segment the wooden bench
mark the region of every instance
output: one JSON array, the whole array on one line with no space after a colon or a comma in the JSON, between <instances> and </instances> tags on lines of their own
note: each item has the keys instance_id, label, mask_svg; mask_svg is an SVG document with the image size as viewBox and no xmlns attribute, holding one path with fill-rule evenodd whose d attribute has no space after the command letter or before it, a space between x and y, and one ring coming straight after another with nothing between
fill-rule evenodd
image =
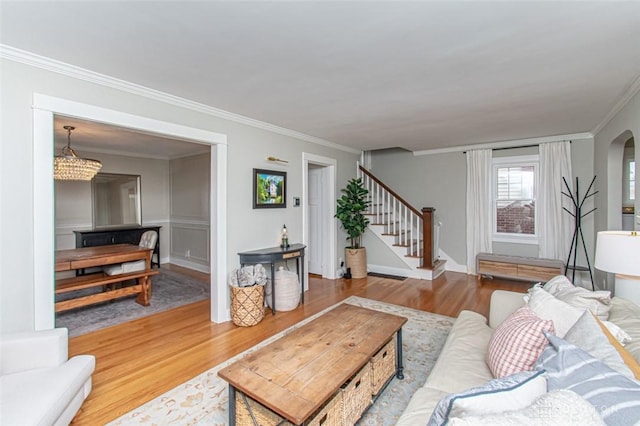
<instances>
[{"instance_id":1,"label":"wooden bench","mask_svg":"<svg viewBox=\"0 0 640 426\"><path fill-rule=\"evenodd\" d=\"M55 294L61 294L73 291L95 287L103 286L104 292L79 297L55 303L55 312L60 312L126 296L137 294L136 302L143 306L148 306L151 293L151 282L150 277L159 273L158 270L145 269L145 270L109 276L103 273L92 274L60 279L56 280L56 285ZM138 280L135 285L119 288L107 289L107 286L133 279Z\"/></svg>"},{"instance_id":2,"label":"wooden bench","mask_svg":"<svg viewBox=\"0 0 640 426\"><path fill-rule=\"evenodd\" d=\"M504 255L489 253L478 253L476 260L476 271L479 282L483 275L497 277L534 282L545 282L557 275L563 275L564 263L560 260L508 255Z\"/></svg>"}]
</instances>

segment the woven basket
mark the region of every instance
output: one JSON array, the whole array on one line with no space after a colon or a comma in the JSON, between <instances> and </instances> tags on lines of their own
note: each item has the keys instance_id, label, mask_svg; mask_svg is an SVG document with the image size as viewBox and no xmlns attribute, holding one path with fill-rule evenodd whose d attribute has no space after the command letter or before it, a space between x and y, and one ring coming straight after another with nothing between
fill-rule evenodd
<instances>
[{"instance_id":1,"label":"woven basket","mask_svg":"<svg viewBox=\"0 0 640 426\"><path fill-rule=\"evenodd\" d=\"M367 274L366 248L362 247L357 249L345 248L345 253L346 267L351 269L351 275L353 279L361 278L365 278Z\"/></svg>"},{"instance_id":2,"label":"woven basket","mask_svg":"<svg viewBox=\"0 0 640 426\"><path fill-rule=\"evenodd\" d=\"M264 317L264 285L255 285L248 287L239 287L231 286L231 316L234 324L240 326L252 326L258 324Z\"/></svg>"},{"instance_id":3,"label":"woven basket","mask_svg":"<svg viewBox=\"0 0 640 426\"><path fill-rule=\"evenodd\" d=\"M396 371L396 337L395 336L371 359L372 374L372 394L377 395L382 389L389 379L393 376Z\"/></svg>"},{"instance_id":4,"label":"woven basket","mask_svg":"<svg viewBox=\"0 0 640 426\"><path fill-rule=\"evenodd\" d=\"M261 426L278 426L293 425L282 417L266 408L247 396L243 396L240 392L236 392L236 418L235 426L255 426L256 423ZM303 423L307 426L343 426L342 395L338 392L334 397L325 404L308 420Z\"/></svg>"},{"instance_id":5,"label":"woven basket","mask_svg":"<svg viewBox=\"0 0 640 426\"><path fill-rule=\"evenodd\" d=\"M343 421L345 425L353 425L362 415L372 403L371 372L371 364L367 363L348 383L341 388L342 397Z\"/></svg>"}]
</instances>

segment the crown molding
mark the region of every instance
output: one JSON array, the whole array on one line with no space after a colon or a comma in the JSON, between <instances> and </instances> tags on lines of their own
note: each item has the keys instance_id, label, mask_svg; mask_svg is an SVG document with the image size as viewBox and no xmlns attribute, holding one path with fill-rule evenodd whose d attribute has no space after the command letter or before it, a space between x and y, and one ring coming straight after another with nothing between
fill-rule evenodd
<instances>
[{"instance_id":1,"label":"crown molding","mask_svg":"<svg viewBox=\"0 0 640 426\"><path fill-rule=\"evenodd\" d=\"M439 154L470 151L468 150L487 149L514 148L540 144L545 143L567 140L575 141L593 139L593 134L589 132L584 133L558 135L541 137L524 139L501 141L446 148L416 151L412 154L415 156L430 155Z\"/></svg>"},{"instance_id":2,"label":"crown molding","mask_svg":"<svg viewBox=\"0 0 640 426\"><path fill-rule=\"evenodd\" d=\"M640 90L640 74L636 79L630 86L619 100L605 117L591 132L591 133L595 135L599 133L627 104Z\"/></svg>"},{"instance_id":3,"label":"crown molding","mask_svg":"<svg viewBox=\"0 0 640 426\"><path fill-rule=\"evenodd\" d=\"M102 74L59 61L6 45L0 43L0 57L6 59L89 82L112 88L172 105L224 119L319 145L359 155L361 151L320 138L226 111L163 92Z\"/></svg>"}]
</instances>

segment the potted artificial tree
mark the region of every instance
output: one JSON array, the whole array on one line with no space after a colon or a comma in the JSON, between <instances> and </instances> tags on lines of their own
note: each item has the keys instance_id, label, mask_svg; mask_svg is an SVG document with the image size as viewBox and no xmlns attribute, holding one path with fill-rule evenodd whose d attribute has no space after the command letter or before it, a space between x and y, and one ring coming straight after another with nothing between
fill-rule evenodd
<instances>
[{"instance_id":1,"label":"potted artificial tree","mask_svg":"<svg viewBox=\"0 0 640 426\"><path fill-rule=\"evenodd\" d=\"M367 276L366 248L361 247L361 239L369 223L369 219L363 214L368 208L371 202L367 199L368 191L363 185L361 178L353 179L349 181L346 187L341 190L343 194L341 198L337 200L337 212L335 217L339 219L343 228L348 235L347 240L351 241L349 246L345 248L345 259L347 268L351 268L351 276L354 278L363 278Z\"/></svg>"}]
</instances>

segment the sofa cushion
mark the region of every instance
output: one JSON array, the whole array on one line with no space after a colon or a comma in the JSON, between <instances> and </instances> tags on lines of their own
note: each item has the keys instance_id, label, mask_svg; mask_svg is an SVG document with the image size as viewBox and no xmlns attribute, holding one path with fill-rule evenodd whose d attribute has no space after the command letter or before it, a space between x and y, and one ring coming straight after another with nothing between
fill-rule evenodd
<instances>
[{"instance_id":1,"label":"sofa cushion","mask_svg":"<svg viewBox=\"0 0 640 426\"><path fill-rule=\"evenodd\" d=\"M615 336L612 335L609 330L599 319L595 318L603 333L608 340L610 344L617 352L628 369L631 371L632 375L631 377L637 379L635 380L640 380L640 365L626 349L616 340ZM612 368L613 368L622 373L621 371L608 364Z\"/></svg>"},{"instance_id":2,"label":"sofa cushion","mask_svg":"<svg viewBox=\"0 0 640 426\"><path fill-rule=\"evenodd\" d=\"M479 387L475 387L459 393L448 395L439 402L428 422L428 426L441 426L447 423L449 418L470 415L485 415L499 413L508 409L520 409L528 406L538 397L546 392L546 382L542 371L536 372L528 371L498 379L494 379Z\"/></svg>"},{"instance_id":3,"label":"sofa cushion","mask_svg":"<svg viewBox=\"0 0 640 426\"><path fill-rule=\"evenodd\" d=\"M489 342L487 354L487 363L494 376L499 378L531 369L547 343L547 339L541 331L545 330L553 332L554 328L553 322L549 320L544 320L535 315L532 310L525 306L517 310L502 323L495 331Z\"/></svg>"},{"instance_id":4,"label":"sofa cushion","mask_svg":"<svg viewBox=\"0 0 640 426\"><path fill-rule=\"evenodd\" d=\"M570 343L575 345L588 353L592 356L602 361L611 368L630 378L634 378L634 375L620 354L610 342L605 332L606 327L598 325L598 319L590 311L586 310L573 327L566 333L565 340ZM620 345L615 338L611 337L613 341Z\"/></svg>"},{"instance_id":5,"label":"sofa cushion","mask_svg":"<svg viewBox=\"0 0 640 426\"><path fill-rule=\"evenodd\" d=\"M439 401L446 397L450 393L435 389L425 385L416 391L395 426L406 426L425 425L432 414Z\"/></svg>"},{"instance_id":6,"label":"sofa cushion","mask_svg":"<svg viewBox=\"0 0 640 426\"><path fill-rule=\"evenodd\" d=\"M602 362L576 346L569 343L558 337L547 334L550 343L545 349L536 364L536 370L545 370L549 390L562 389L569 389L577 393L591 403L596 409L607 425L625 425L636 424L640 418L640 383L626 377L612 369Z\"/></svg>"},{"instance_id":7,"label":"sofa cushion","mask_svg":"<svg viewBox=\"0 0 640 426\"><path fill-rule=\"evenodd\" d=\"M558 299L540 287L534 287L530 289L527 300L527 306L540 318L553 321L555 332L554 334L563 338L566 333L579 319L585 309L576 308Z\"/></svg>"},{"instance_id":8,"label":"sofa cushion","mask_svg":"<svg viewBox=\"0 0 640 426\"><path fill-rule=\"evenodd\" d=\"M558 299L574 307L581 309L588 309L595 315L602 320L608 320L611 303L611 291L593 291L580 287L576 287L565 275L559 275L547 282L542 288Z\"/></svg>"},{"instance_id":9,"label":"sofa cushion","mask_svg":"<svg viewBox=\"0 0 640 426\"><path fill-rule=\"evenodd\" d=\"M640 307L629 300L617 297L612 299L609 321L614 323L630 335L632 340L625 345L625 349L633 356L636 361L640 363Z\"/></svg>"},{"instance_id":10,"label":"sofa cushion","mask_svg":"<svg viewBox=\"0 0 640 426\"><path fill-rule=\"evenodd\" d=\"M537 426L560 425L601 426L605 424L593 406L574 392L567 390L556 390L541 395L528 407L518 410L510 410L502 413L482 416L478 415L462 417L452 417L448 423L449 426L513 426L518 425Z\"/></svg>"},{"instance_id":11,"label":"sofa cushion","mask_svg":"<svg viewBox=\"0 0 640 426\"><path fill-rule=\"evenodd\" d=\"M485 360L488 343L494 330L487 326L485 317L477 313L469 311L462 311L456 320L448 336L442 351L437 360L426 382L427 386L449 393L454 393L475 386L481 385L493 378Z\"/></svg>"}]
</instances>

